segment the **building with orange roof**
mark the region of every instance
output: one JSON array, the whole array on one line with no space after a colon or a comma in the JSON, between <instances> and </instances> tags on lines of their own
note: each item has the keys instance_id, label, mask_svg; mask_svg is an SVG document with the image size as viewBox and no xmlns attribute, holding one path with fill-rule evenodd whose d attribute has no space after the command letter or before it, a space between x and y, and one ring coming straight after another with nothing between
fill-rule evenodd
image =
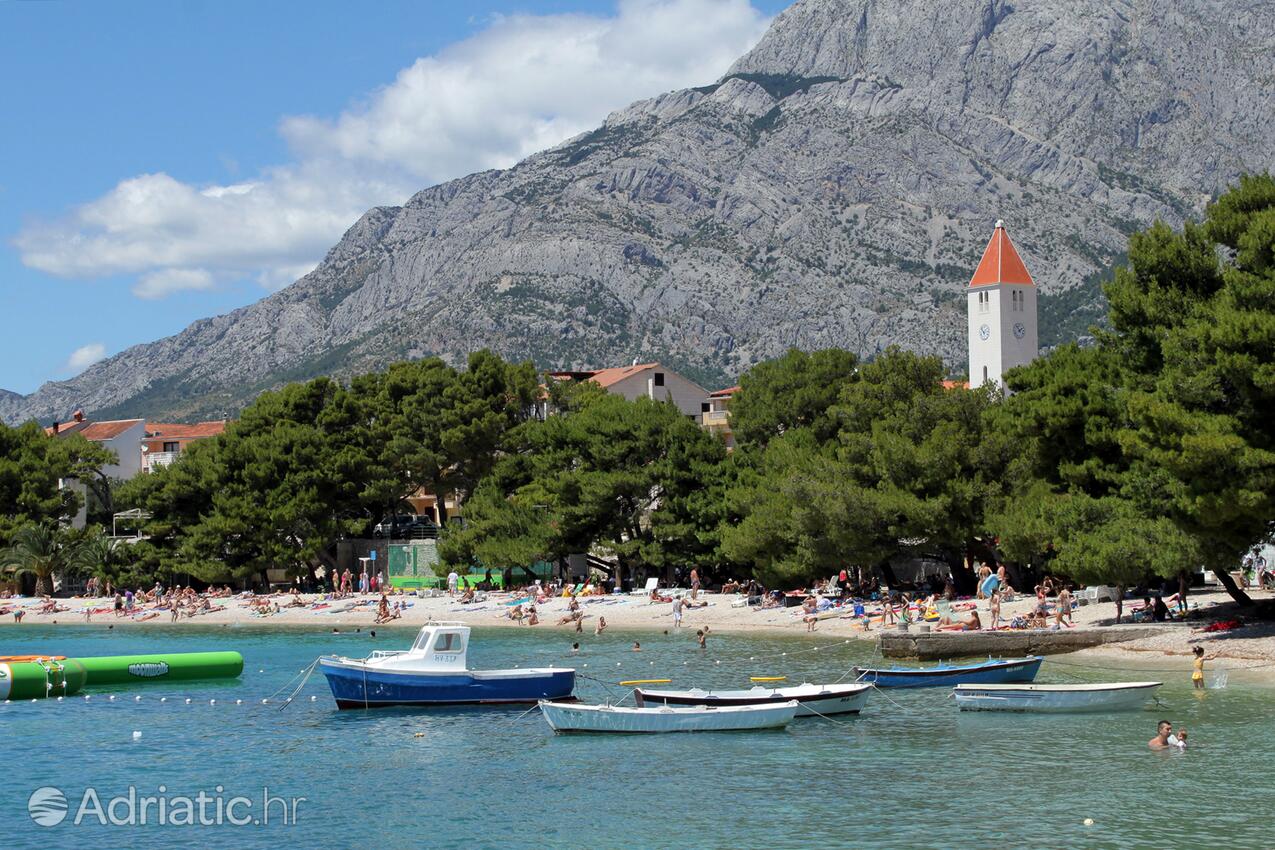
<instances>
[{"instance_id":1,"label":"building with orange roof","mask_svg":"<svg viewBox=\"0 0 1275 850\"><path fill-rule=\"evenodd\" d=\"M735 443L730 421L730 404L733 397L739 390L738 385L710 392L702 405L701 424L707 430L722 439L728 450L733 450Z\"/></svg>"},{"instance_id":2,"label":"building with orange roof","mask_svg":"<svg viewBox=\"0 0 1275 850\"><path fill-rule=\"evenodd\" d=\"M969 386L976 387L990 382L1003 390L1005 371L1031 362L1038 356L1037 289L1026 265L1010 239L1002 221L997 220L991 238L971 279L967 294Z\"/></svg>"},{"instance_id":3,"label":"building with orange roof","mask_svg":"<svg viewBox=\"0 0 1275 850\"><path fill-rule=\"evenodd\" d=\"M674 404L683 414L698 421L705 409L707 392L703 387L656 362L593 370L559 371L546 373L547 380L563 380L592 381L609 391L630 400L645 397Z\"/></svg>"},{"instance_id":4,"label":"building with orange roof","mask_svg":"<svg viewBox=\"0 0 1275 850\"><path fill-rule=\"evenodd\" d=\"M227 420L216 420L190 424L172 423L149 423L140 448L142 470L148 472L171 463L193 442L217 436L225 432L228 424Z\"/></svg>"},{"instance_id":5,"label":"building with orange roof","mask_svg":"<svg viewBox=\"0 0 1275 850\"><path fill-rule=\"evenodd\" d=\"M117 463L104 467L102 472L109 478L130 479L142 470L140 445L146 431L144 419L113 420L96 422L86 419L82 410L76 410L69 422L56 421L44 431L51 437L64 438L75 433L115 453L118 459Z\"/></svg>"}]
</instances>

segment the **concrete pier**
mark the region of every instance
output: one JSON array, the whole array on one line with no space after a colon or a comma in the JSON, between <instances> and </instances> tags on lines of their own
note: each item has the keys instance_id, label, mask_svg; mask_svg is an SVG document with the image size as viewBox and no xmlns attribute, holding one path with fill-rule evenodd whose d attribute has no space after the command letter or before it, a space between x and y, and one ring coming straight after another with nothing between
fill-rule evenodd
<instances>
[{"instance_id":1,"label":"concrete pier","mask_svg":"<svg viewBox=\"0 0 1275 850\"><path fill-rule=\"evenodd\" d=\"M997 632L889 632L882 632L878 640L879 651L883 657L934 660L979 656L1010 657L1066 653L1103 644L1140 639L1157 633L1158 629L1143 627L1115 627L1107 628Z\"/></svg>"}]
</instances>

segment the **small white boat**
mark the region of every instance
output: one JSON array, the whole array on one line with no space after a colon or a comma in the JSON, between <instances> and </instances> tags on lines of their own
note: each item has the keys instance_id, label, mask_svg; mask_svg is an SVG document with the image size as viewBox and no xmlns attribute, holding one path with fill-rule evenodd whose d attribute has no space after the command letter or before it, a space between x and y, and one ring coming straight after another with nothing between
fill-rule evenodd
<instances>
[{"instance_id":1,"label":"small white boat","mask_svg":"<svg viewBox=\"0 0 1275 850\"><path fill-rule=\"evenodd\" d=\"M1134 710L1140 708L1163 683L1157 682L1126 682L1101 684L1010 684L958 685L952 691L960 711L1050 712L1061 713L1099 712Z\"/></svg>"},{"instance_id":2,"label":"small white boat","mask_svg":"<svg viewBox=\"0 0 1275 850\"><path fill-rule=\"evenodd\" d=\"M470 670L466 663L471 628L459 622L426 623L421 629L411 648L405 651L376 651L364 659L329 656L319 658L319 669L327 679L339 709L368 708L400 705L429 707L477 704L514 704L569 697L574 689L575 671L569 668L521 668L498 670Z\"/></svg>"},{"instance_id":3,"label":"small white boat","mask_svg":"<svg viewBox=\"0 0 1275 850\"><path fill-rule=\"evenodd\" d=\"M663 733L672 732L736 731L781 728L792 722L800 704L794 700L771 704L714 708L706 706L680 707L623 707L619 706L570 704L542 700L539 704L543 715L552 729L557 733L572 732Z\"/></svg>"},{"instance_id":4,"label":"small white boat","mask_svg":"<svg viewBox=\"0 0 1275 850\"><path fill-rule=\"evenodd\" d=\"M635 688L634 695L638 706L656 705L709 706L718 708L751 705L770 705L791 700L799 702L797 717L860 713L867 701L872 685L859 683L818 685L806 683L798 686L771 688L759 686L748 689L712 691L697 688L683 691Z\"/></svg>"}]
</instances>

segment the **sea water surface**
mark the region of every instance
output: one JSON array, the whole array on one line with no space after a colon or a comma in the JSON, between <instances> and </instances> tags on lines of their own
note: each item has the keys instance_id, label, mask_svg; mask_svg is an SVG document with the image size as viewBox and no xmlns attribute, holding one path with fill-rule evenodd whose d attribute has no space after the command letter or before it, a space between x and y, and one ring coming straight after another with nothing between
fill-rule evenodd
<instances>
[{"instance_id":1,"label":"sea water surface","mask_svg":"<svg viewBox=\"0 0 1275 850\"><path fill-rule=\"evenodd\" d=\"M959 713L945 689L876 691L860 717L799 720L785 731L647 736L554 736L537 712L512 709L337 711L323 678L317 671L286 709L279 703L291 688L262 705L322 653L363 656L374 649L406 648L414 632L392 629L336 635L325 629L43 627L22 625L0 631L0 654L53 653L70 656L237 649L247 660L242 679L211 683L166 683L91 690L90 696L0 706L4 767L0 774L0 846L9 847L303 847L435 848L582 847L806 848L811 847L1270 847L1270 799L1275 786L1274 690L1230 679L1229 687L1194 695L1185 672L1171 676L1147 710L1122 714L1041 716ZM584 676L577 692L590 702L623 695L622 679L671 678L674 686L748 687L748 676L787 675L789 683L837 681L855 664L874 660L871 644L824 639L712 634L707 651L698 650L691 631L672 635L616 632L580 636L582 653L570 655L571 632L475 628L469 657L472 667L575 665ZM262 821L263 795L273 796L269 824L159 825L153 808L147 825L102 825L90 807L78 825L73 822L90 789L102 805L133 795L248 798L234 813ZM1087 669L1046 662L1038 681L1147 680L1147 672ZM58 788L68 800L68 817L56 826L40 827L28 813L30 796L40 788ZM1161 716L1190 729L1190 750L1157 754L1145 745ZM280 816L296 797L295 821ZM118 820L131 817L125 803L118 803Z\"/></svg>"}]
</instances>

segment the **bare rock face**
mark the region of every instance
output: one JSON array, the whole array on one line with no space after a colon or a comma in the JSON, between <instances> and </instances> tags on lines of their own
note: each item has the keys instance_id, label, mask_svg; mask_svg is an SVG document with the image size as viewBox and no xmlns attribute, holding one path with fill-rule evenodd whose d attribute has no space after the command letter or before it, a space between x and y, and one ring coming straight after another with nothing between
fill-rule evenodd
<instances>
[{"instance_id":1,"label":"bare rock face","mask_svg":"<svg viewBox=\"0 0 1275 850\"><path fill-rule=\"evenodd\" d=\"M1245 172L1275 165L1275 19L1267 3L1244 0L1018 0L802 0L779 16L761 42L715 84L661 95L612 114L601 127L501 172L483 172L424 190L400 208L374 208L352 227L313 273L255 305L195 323L176 336L126 350L69 381L48 384L29 397L0 397L0 414L6 421L64 416L72 409L168 417L229 415L263 389L318 374L348 374L435 353L456 361L481 346L546 367L575 368L657 358L712 385L790 347L842 346L868 356L892 343L943 355L956 370L964 361L964 289L996 219L1003 218L1042 290L1042 334L1047 343L1078 335L1099 311L1098 277L1119 257L1129 232L1159 217L1177 225Z\"/></svg>"}]
</instances>

